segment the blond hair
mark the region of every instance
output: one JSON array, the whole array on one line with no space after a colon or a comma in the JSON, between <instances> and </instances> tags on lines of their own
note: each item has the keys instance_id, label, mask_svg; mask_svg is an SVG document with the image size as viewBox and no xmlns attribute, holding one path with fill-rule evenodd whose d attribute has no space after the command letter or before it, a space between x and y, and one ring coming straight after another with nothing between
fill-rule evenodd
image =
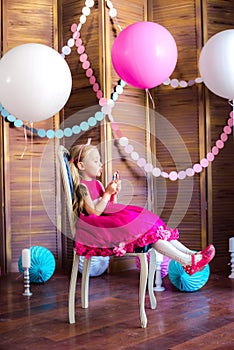
<instances>
[{"instance_id":1,"label":"blond hair","mask_svg":"<svg viewBox=\"0 0 234 350\"><path fill-rule=\"evenodd\" d=\"M74 145L70 150L70 158L69 165L72 179L73 183L73 212L75 217L80 216L80 215L83 211L84 207L84 198L87 194L87 190L85 186L80 183L81 181L81 176L79 172L78 165L78 163L83 161L88 155L91 150L97 149L95 146L91 145Z\"/></svg>"}]
</instances>

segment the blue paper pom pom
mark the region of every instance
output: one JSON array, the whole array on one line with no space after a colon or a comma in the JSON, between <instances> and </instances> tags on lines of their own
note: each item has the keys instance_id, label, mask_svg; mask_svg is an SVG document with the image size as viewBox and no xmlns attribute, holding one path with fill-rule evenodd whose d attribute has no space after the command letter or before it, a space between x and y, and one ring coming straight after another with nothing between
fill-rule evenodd
<instances>
[{"instance_id":1,"label":"blue paper pom pom","mask_svg":"<svg viewBox=\"0 0 234 350\"><path fill-rule=\"evenodd\" d=\"M47 248L39 246L34 246L30 248L31 258L31 266L29 270L29 274L30 282L35 283L43 283L47 281L53 274L55 269L55 260L53 255ZM22 265L22 254L18 261L18 265L19 271L22 275L24 273L24 269Z\"/></svg>"},{"instance_id":2,"label":"blue paper pom pom","mask_svg":"<svg viewBox=\"0 0 234 350\"><path fill-rule=\"evenodd\" d=\"M173 260L172 259L169 265L168 272L168 274L169 278L173 285L181 291L186 292L193 292L198 290L204 286L208 280L209 279L210 271L209 265L206 265L204 269L196 273L191 276L186 273L181 265L177 262Z\"/></svg>"}]
</instances>

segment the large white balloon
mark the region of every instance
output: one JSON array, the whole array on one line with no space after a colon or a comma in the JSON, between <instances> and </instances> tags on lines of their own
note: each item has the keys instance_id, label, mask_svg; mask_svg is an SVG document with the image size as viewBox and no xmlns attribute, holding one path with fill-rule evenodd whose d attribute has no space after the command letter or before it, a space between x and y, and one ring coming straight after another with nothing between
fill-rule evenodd
<instances>
[{"instance_id":1,"label":"large white balloon","mask_svg":"<svg viewBox=\"0 0 234 350\"><path fill-rule=\"evenodd\" d=\"M55 50L45 45L33 43L29 43L18 46L10 50L4 55L0 61L0 102L9 113L25 121L34 122L42 121L54 115L62 109L67 101L70 95L72 83L71 72L64 58Z\"/></svg>"},{"instance_id":2,"label":"large white balloon","mask_svg":"<svg viewBox=\"0 0 234 350\"><path fill-rule=\"evenodd\" d=\"M201 51L199 62L199 68L201 76L207 88L217 95L229 99L234 99L234 29L230 29L218 33L211 37L204 46Z\"/></svg>"}]
</instances>

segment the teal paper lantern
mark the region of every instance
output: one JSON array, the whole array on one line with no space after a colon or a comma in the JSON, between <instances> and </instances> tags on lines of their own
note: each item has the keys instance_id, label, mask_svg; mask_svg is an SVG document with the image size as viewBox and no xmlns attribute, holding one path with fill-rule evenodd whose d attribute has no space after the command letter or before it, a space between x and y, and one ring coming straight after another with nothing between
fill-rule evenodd
<instances>
[{"instance_id":1,"label":"teal paper lantern","mask_svg":"<svg viewBox=\"0 0 234 350\"><path fill-rule=\"evenodd\" d=\"M181 265L181 264L173 260L171 260L168 270L168 275L171 282L175 287L181 291L186 292L193 292L198 290L204 286L208 280L209 279L210 271L209 265L207 264L204 269L196 273L191 276L185 272L185 271Z\"/></svg>"},{"instance_id":2,"label":"teal paper lantern","mask_svg":"<svg viewBox=\"0 0 234 350\"><path fill-rule=\"evenodd\" d=\"M53 274L55 270L55 259L52 253L47 248L40 246L32 246L34 247L30 247L31 259L31 266L29 269L29 274L30 282L33 283L43 283L47 281ZM22 265L22 255L21 255L18 261L18 265L19 271L23 276L24 273L24 269Z\"/></svg>"}]
</instances>

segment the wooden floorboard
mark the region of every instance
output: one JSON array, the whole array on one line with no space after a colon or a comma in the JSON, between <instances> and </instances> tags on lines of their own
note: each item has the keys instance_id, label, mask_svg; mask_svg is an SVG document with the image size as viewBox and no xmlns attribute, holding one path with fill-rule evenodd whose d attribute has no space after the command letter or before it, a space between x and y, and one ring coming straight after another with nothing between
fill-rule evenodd
<instances>
[{"instance_id":1,"label":"wooden floorboard","mask_svg":"<svg viewBox=\"0 0 234 350\"><path fill-rule=\"evenodd\" d=\"M146 311L148 319L148 327L144 330L140 326L138 303L138 292L139 274L137 270L118 273L106 274L90 279L90 286L89 309L82 309L80 302L80 278L78 279L76 305L76 315L77 323L72 325L68 324L67 304L69 281L69 275L57 272L46 284L31 284L31 290L33 295L29 298L23 296L23 279L17 274L11 274L0 277L0 350L40 350L77 350L147 350L191 350L215 350L234 349L234 280L220 274L211 275L207 284L197 292L191 293L179 292L171 283L167 275L163 281L166 291L156 294L158 303L156 310L151 310L148 295L146 299Z\"/></svg>"}]
</instances>

